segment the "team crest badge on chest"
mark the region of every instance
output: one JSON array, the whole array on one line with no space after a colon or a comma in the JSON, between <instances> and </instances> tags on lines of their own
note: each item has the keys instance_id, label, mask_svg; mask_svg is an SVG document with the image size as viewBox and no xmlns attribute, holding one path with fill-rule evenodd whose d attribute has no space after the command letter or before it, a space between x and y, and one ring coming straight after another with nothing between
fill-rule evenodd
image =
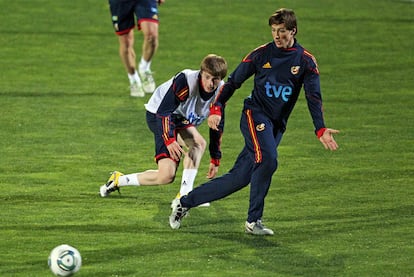
<instances>
[{"instance_id":1,"label":"team crest badge on chest","mask_svg":"<svg viewBox=\"0 0 414 277\"><path fill-rule=\"evenodd\" d=\"M299 73L300 67L301 66L292 66L291 68L291 72L293 75L297 75Z\"/></svg>"}]
</instances>

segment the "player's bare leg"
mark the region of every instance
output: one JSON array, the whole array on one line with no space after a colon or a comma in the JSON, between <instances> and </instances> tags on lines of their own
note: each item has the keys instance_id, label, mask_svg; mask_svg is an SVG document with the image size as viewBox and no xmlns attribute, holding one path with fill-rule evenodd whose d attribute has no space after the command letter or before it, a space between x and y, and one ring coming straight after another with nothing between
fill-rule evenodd
<instances>
[{"instance_id":1,"label":"player's bare leg","mask_svg":"<svg viewBox=\"0 0 414 277\"><path fill-rule=\"evenodd\" d=\"M193 189L195 180L197 175L199 166L203 155L208 144L195 127L190 127L181 131L178 136L178 141L180 145L184 145L188 149L184 153L183 168L184 166L181 183L180 190L176 197L178 198L189 193ZM209 206L209 202L202 205L205 206Z\"/></svg>"},{"instance_id":2,"label":"player's bare leg","mask_svg":"<svg viewBox=\"0 0 414 277\"><path fill-rule=\"evenodd\" d=\"M158 161L158 170L147 170L141 173L137 174L140 185L160 185L169 184L173 182L175 178L177 167L177 163L173 160L169 158L165 158Z\"/></svg>"},{"instance_id":3,"label":"player's bare leg","mask_svg":"<svg viewBox=\"0 0 414 277\"><path fill-rule=\"evenodd\" d=\"M151 65L152 59L158 48L158 23L153 22L149 21L144 21L140 23L140 24L143 35L142 56L139 65L139 75L140 75L144 91L148 93L152 93L156 87L153 77L151 69Z\"/></svg>"},{"instance_id":4,"label":"player's bare leg","mask_svg":"<svg viewBox=\"0 0 414 277\"><path fill-rule=\"evenodd\" d=\"M136 56L134 48L134 30L129 30L131 31L126 34L118 36L119 42L119 54L122 62L127 72L130 83L130 90L131 96L136 97L143 97L144 95L140 78L136 69Z\"/></svg>"}]
</instances>

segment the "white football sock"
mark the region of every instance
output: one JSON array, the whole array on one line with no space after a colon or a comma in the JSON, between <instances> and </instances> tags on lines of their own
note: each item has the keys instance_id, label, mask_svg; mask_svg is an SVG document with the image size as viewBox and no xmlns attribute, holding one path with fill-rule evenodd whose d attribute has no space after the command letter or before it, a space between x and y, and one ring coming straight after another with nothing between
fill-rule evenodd
<instances>
[{"instance_id":1,"label":"white football sock","mask_svg":"<svg viewBox=\"0 0 414 277\"><path fill-rule=\"evenodd\" d=\"M120 187L125 186L140 186L140 182L139 184L137 173L133 173L135 174L130 174L121 176L119 177L118 182Z\"/></svg>"},{"instance_id":2,"label":"white football sock","mask_svg":"<svg viewBox=\"0 0 414 277\"><path fill-rule=\"evenodd\" d=\"M131 85L132 84L135 82L138 82L136 83L141 84L140 77L139 79L138 73L135 69L135 72L132 74L128 73L128 77Z\"/></svg>"},{"instance_id":3,"label":"white football sock","mask_svg":"<svg viewBox=\"0 0 414 277\"><path fill-rule=\"evenodd\" d=\"M181 183L180 194L182 196L188 194L193 188L194 183L198 170L196 169L184 169L183 171Z\"/></svg>"},{"instance_id":4,"label":"white football sock","mask_svg":"<svg viewBox=\"0 0 414 277\"><path fill-rule=\"evenodd\" d=\"M150 70L151 62L152 61L146 61L142 56L139 64L139 70L142 72L146 72L144 71Z\"/></svg>"}]
</instances>

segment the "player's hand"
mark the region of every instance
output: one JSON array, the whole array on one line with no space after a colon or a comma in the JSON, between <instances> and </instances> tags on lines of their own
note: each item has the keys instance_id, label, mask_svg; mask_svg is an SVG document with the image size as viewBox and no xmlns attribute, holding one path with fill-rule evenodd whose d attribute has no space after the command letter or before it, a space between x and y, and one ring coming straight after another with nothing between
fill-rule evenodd
<instances>
[{"instance_id":1,"label":"player's hand","mask_svg":"<svg viewBox=\"0 0 414 277\"><path fill-rule=\"evenodd\" d=\"M158 0L158 5L160 5L164 3L166 1L164 0Z\"/></svg>"},{"instance_id":2,"label":"player's hand","mask_svg":"<svg viewBox=\"0 0 414 277\"><path fill-rule=\"evenodd\" d=\"M219 130L218 127L221 120L221 116L216 114L213 114L208 117L208 126L212 129L217 131Z\"/></svg>"},{"instance_id":3,"label":"player's hand","mask_svg":"<svg viewBox=\"0 0 414 277\"><path fill-rule=\"evenodd\" d=\"M323 134L319 139L325 148L330 150L333 151L338 149L338 145L334 139L333 134L338 134L339 132L339 130L332 129L328 128L327 127L325 131Z\"/></svg>"},{"instance_id":4,"label":"player's hand","mask_svg":"<svg viewBox=\"0 0 414 277\"><path fill-rule=\"evenodd\" d=\"M171 158L175 160L175 161L179 161L181 157L181 156L184 152L184 151L180 145L179 145L177 141L174 141L174 142L168 145L167 148L169 152Z\"/></svg>"},{"instance_id":5,"label":"player's hand","mask_svg":"<svg viewBox=\"0 0 414 277\"><path fill-rule=\"evenodd\" d=\"M219 166L217 166L212 163L210 163L209 168L207 175L207 178L210 179L214 178L217 174L218 172Z\"/></svg>"}]
</instances>

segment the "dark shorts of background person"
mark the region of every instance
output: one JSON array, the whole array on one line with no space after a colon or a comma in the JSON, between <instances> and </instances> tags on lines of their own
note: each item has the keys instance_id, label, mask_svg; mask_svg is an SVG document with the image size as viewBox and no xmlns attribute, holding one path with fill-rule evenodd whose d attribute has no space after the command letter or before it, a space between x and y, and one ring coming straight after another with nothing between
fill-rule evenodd
<instances>
[{"instance_id":1,"label":"dark shorts of background person","mask_svg":"<svg viewBox=\"0 0 414 277\"><path fill-rule=\"evenodd\" d=\"M169 152L166 146L162 137L162 133L160 133L155 113L148 112L147 110L146 115L146 120L148 127L154 135L155 147L155 161L157 162L161 159L166 158L170 158ZM177 132L184 129L194 126L188 120L183 117L179 115L173 114L172 116L172 120L175 125L175 131Z\"/></svg>"},{"instance_id":2,"label":"dark shorts of background person","mask_svg":"<svg viewBox=\"0 0 414 277\"><path fill-rule=\"evenodd\" d=\"M144 21L151 21L157 23L159 22L158 15L158 11L157 0L109 0L110 9L113 26L116 34L121 35L125 34L135 27L135 16L138 23L138 28L140 31L140 23Z\"/></svg>"}]
</instances>

